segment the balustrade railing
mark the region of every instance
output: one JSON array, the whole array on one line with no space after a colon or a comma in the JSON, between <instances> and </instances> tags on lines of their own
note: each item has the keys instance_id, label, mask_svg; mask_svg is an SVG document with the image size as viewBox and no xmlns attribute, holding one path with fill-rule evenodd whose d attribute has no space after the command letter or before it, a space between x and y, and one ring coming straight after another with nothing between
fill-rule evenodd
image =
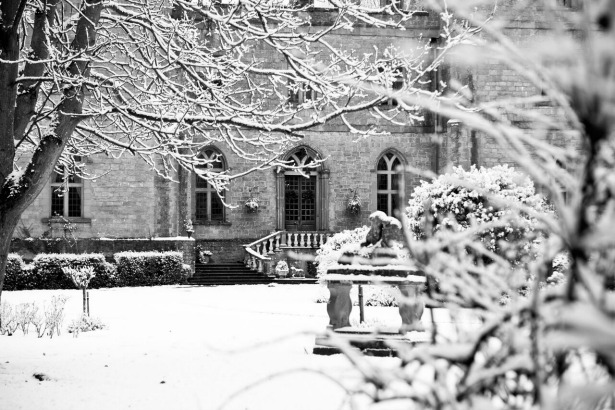
<instances>
[{"instance_id":1,"label":"balustrade railing","mask_svg":"<svg viewBox=\"0 0 615 410\"><path fill-rule=\"evenodd\" d=\"M285 244L286 247L299 248L317 248L326 242L327 238L327 234L322 232L299 231L295 232L288 231L284 232L286 237Z\"/></svg>"},{"instance_id":2,"label":"balustrade railing","mask_svg":"<svg viewBox=\"0 0 615 410\"><path fill-rule=\"evenodd\" d=\"M327 241L328 236L325 232L311 231L277 231L245 246L246 254L244 260L245 265L252 270L262 273L267 270L266 265L271 262L271 257L269 257L272 253L281 249L294 248L314 249L319 247Z\"/></svg>"},{"instance_id":3,"label":"balustrade railing","mask_svg":"<svg viewBox=\"0 0 615 410\"><path fill-rule=\"evenodd\" d=\"M256 241L244 246L246 253L244 260L246 267L258 272L263 273L265 269L265 264L271 260L271 258L267 256L280 248L280 241L283 231L278 231Z\"/></svg>"}]
</instances>

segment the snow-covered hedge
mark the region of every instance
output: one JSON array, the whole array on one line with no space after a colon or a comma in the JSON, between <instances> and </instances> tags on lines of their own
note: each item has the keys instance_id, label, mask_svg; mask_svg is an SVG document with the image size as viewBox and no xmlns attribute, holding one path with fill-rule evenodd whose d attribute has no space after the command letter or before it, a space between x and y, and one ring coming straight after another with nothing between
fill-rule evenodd
<instances>
[{"instance_id":1,"label":"snow-covered hedge","mask_svg":"<svg viewBox=\"0 0 615 410\"><path fill-rule=\"evenodd\" d=\"M38 254L33 261L33 270L29 276L30 286L26 289L67 289L76 288L71 278L64 273L63 268L77 269L90 267L94 269L95 275L88 286L92 288L111 287L115 285L115 271L114 266L106 262L102 254Z\"/></svg>"},{"instance_id":2,"label":"snow-covered hedge","mask_svg":"<svg viewBox=\"0 0 615 410\"><path fill-rule=\"evenodd\" d=\"M455 168L451 174L445 174L430 182L422 181L412 194L406 209L410 230L417 239L425 238L425 204L430 203L430 212L434 219L434 231L448 229L456 231L465 231L473 224L491 223L501 221L495 226L480 232L479 238L487 249L512 260L518 260L522 256L531 253L537 236L535 230L536 222L535 215L530 215L529 210L539 213L551 212L544 198L536 193L532 181L526 176L505 165L489 168L480 168L472 167L468 172L460 167Z\"/></svg>"},{"instance_id":3,"label":"snow-covered hedge","mask_svg":"<svg viewBox=\"0 0 615 410\"><path fill-rule=\"evenodd\" d=\"M27 287L28 281L26 275L30 270L26 270L26 266L23 261L20 255L16 254L9 254L8 257L3 287L3 290L15 290L28 289Z\"/></svg>"},{"instance_id":4,"label":"snow-covered hedge","mask_svg":"<svg viewBox=\"0 0 615 410\"><path fill-rule=\"evenodd\" d=\"M173 251L167 252L121 252L114 255L117 268L117 282L118 286L150 286L182 283L185 279L185 272L183 268L183 258L182 253Z\"/></svg>"}]
</instances>

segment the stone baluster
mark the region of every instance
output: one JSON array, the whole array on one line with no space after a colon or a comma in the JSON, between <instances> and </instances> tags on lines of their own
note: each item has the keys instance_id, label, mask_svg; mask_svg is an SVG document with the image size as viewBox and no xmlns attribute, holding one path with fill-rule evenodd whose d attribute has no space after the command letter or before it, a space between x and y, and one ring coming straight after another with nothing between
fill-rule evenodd
<instances>
[{"instance_id":1,"label":"stone baluster","mask_svg":"<svg viewBox=\"0 0 615 410\"><path fill-rule=\"evenodd\" d=\"M306 245L308 248L312 247L312 237L313 233L312 232L308 232L307 235L307 241Z\"/></svg>"},{"instance_id":2,"label":"stone baluster","mask_svg":"<svg viewBox=\"0 0 615 410\"><path fill-rule=\"evenodd\" d=\"M293 245L294 247L298 247L299 246L298 241L298 235L299 234L295 233L293 235Z\"/></svg>"},{"instance_id":3,"label":"stone baluster","mask_svg":"<svg viewBox=\"0 0 615 410\"><path fill-rule=\"evenodd\" d=\"M257 272L262 273L263 271L263 264L261 259L258 259L257 262Z\"/></svg>"},{"instance_id":4,"label":"stone baluster","mask_svg":"<svg viewBox=\"0 0 615 410\"><path fill-rule=\"evenodd\" d=\"M281 235L279 234L275 236L275 250L278 251L280 247L280 237Z\"/></svg>"},{"instance_id":5,"label":"stone baluster","mask_svg":"<svg viewBox=\"0 0 615 410\"><path fill-rule=\"evenodd\" d=\"M319 246L322 246L325 242L325 236L322 232L320 235L320 241Z\"/></svg>"},{"instance_id":6,"label":"stone baluster","mask_svg":"<svg viewBox=\"0 0 615 410\"><path fill-rule=\"evenodd\" d=\"M301 247L305 247L305 234L303 231L300 235L300 245Z\"/></svg>"},{"instance_id":7,"label":"stone baluster","mask_svg":"<svg viewBox=\"0 0 615 410\"><path fill-rule=\"evenodd\" d=\"M265 247L263 242L260 242L257 246L257 251L260 255L265 256L266 256L266 252Z\"/></svg>"},{"instance_id":8,"label":"stone baluster","mask_svg":"<svg viewBox=\"0 0 615 410\"><path fill-rule=\"evenodd\" d=\"M272 238L269 238L269 254L273 253L274 249L274 237L270 237Z\"/></svg>"},{"instance_id":9,"label":"stone baluster","mask_svg":"<svg viewBox=\"0 0 615 410\"><path fill-rule=\"evenodd\" d=\"M292 246L292 234L290 233L285 234L287 235L287 246Z\"/></svg>"}]
</instances>

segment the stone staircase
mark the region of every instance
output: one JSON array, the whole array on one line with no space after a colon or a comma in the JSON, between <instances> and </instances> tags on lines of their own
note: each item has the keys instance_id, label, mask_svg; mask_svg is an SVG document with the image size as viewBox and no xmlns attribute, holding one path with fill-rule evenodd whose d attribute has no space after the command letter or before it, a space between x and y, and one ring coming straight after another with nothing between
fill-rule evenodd
<instances>
[{"instance_id":1,"label":"stone staircase","mask_svg":"<svg viewBox=\"0 0 615 410\"><path fill-rule=\"evenodd\" d=\"M225 285L248 284L264 284L271 283L272 279L264 275L249 269L242 263L201 264L197 263L195 266L195 272L193 276L188 279L188 284L195 285Z\"/></svg>"}]
</instances>

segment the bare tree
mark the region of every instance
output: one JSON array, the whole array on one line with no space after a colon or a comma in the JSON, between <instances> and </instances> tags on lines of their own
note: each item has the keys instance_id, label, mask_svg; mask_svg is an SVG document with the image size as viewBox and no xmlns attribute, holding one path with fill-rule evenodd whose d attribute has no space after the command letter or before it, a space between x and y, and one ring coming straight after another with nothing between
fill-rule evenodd
<instances>
[{"instance_id":1,"label":"bare tree","mask_svg":"<svg viewBox=\"0 0 615 410\"><path fill-rule=\"evenodd\" d=\"M615 139L615 1L578 2L509 2L483 24L476 18L485 2L448 1L446 7L458 18L480 27L481 31L459 54L468 66L493 63L514 70L519 78L533 86L527 95L488 100L471 93L468 87L459 83L457 95L434 102L409 95L402 97L407 104L420 104L462 122L476 132L482 142L493 141L546 192L557 214L538 213L520 204L515 213L529 215L536 220L535 233L542 233L541 251L529 262L515 266L515 254L501 257L479 240L485 233L504 227L510 220L472 223L463 229L456 229L454 215L447 215L450 229L425 211L422 240L417 240L407 228L405 236L413 258L431 279L426 298L432 308L445 308L457 319L469 313L483 321L481 327L446 333L433 322L430 344L400 350L400 368L383 371L373 362L363 360L347 349L348 355L364 375L366 386L358 391L378 403L400 404L401 408L564 408L611 409L615 404L615 310L613 302L615 203L615 164L613 150ZM549 29L531 45L521 48L505 27L524 14L534 17L543 15ZM569 261L559 274L564 283L556 286L552 269L554 259L562 257ZM420 170L411 170L427 177L434 176ZM469 188L467 181L450 181ZM525 238L529 242L538 239L534 236Z\"/></svg>"},{"instance_id":2,"label":"bare tree","mask_svg":"<svg viewBox=\"0 0 615 410\"><path fill-rule=\"evenodd\" d=\"M402 10L396 2L370 8L356 1L331 0L324 25L310 25L309 2L244 0L230 1L205 1L95 0L75 3L67 0L6 0L0 4L0 287L2 283L11 236L22 212L34 201L57 166L87 177L87 171L74 158L102 153L116 157L128 153L141 158L163 177L171 179L179 167L194 172L221 190L231 179L246 174L214 173L206 170L208 160L198 156L200 149L213 142L225 144L240 156L254 162L251 171L275 165L279 154L306 130L337 119L351 132L369 135L378 129L353 127L352 114L367 110L390 121L410 121L422 119L418 110L403 103L387 113L379 107L389 96L366 90L360 85L369 80L391 90L400 69L404 69L405 89L412 93L431 94L423 84L426 75L442 62L426 42L400 54L391 47L366 55L352 51L334 35L357 24L402 30L414 13ZM441 48L446 49L461 38L452 36Z\"/></svg>"}]
</instances>

